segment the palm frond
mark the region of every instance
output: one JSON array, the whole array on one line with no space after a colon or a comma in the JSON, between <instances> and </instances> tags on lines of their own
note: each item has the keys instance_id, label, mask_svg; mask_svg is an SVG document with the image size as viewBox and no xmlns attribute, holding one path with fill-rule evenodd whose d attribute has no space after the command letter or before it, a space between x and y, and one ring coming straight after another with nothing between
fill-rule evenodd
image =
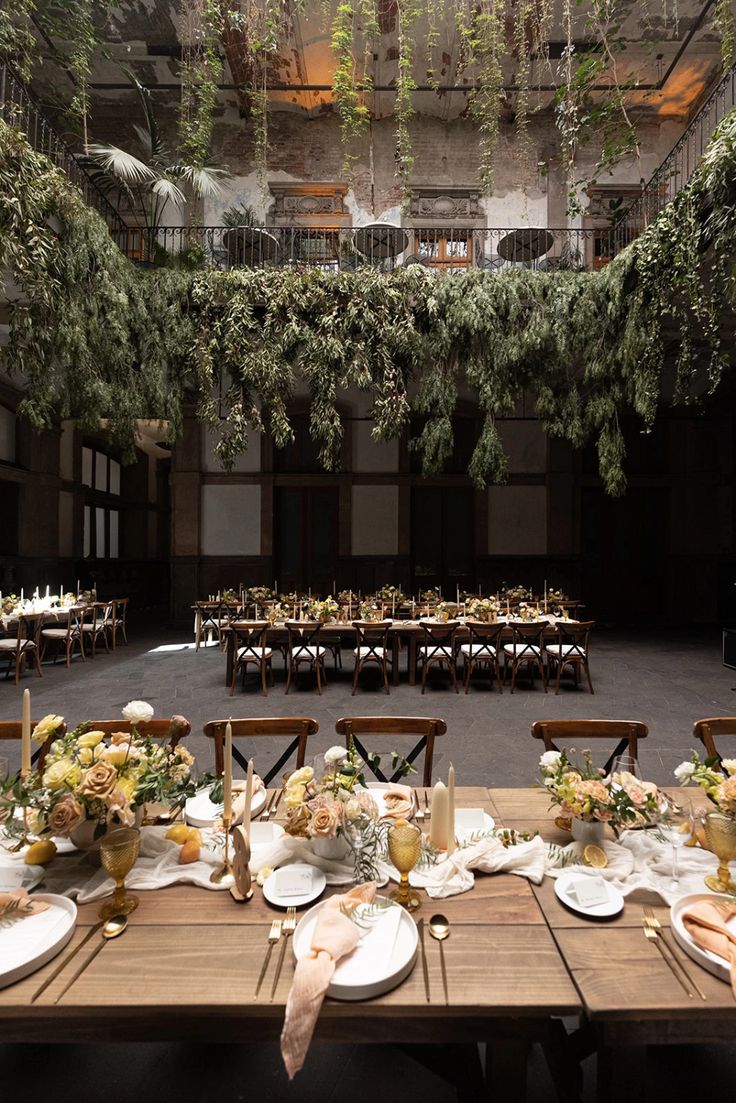
<instances>
[{"instance_id":1,"label":"palm frond","mask_svg":"<svg viewBox=\"0 0 736 1103\"><path fill-rule=\"evenodd\" d=\"M133 129L137 136L140 143L143 148L145 156L148 160L152 159L151 137L148 128L134 123Z\"/></svg>"},{"instance_id":2,"label":"palm frond","mask_svg":"<svg viewBox=\"0 0 736 1103\"><path fill-rule=\"evenodd\" d=\"M97 163L117 180L129 185L139 184L157 179L158 174L142 161L116 146L101 144L91 144L88 151L90 158Z\"/></svg>"},{"instance_id":3,"label":"palm frond","mask_svg":"<svg viewBox=\"0 0 736 1103\"><path fill-rule=\"evenodd\" d=\"M230 173L224 169L212 166L197 167L192 165L176 164L170 171L170 175L178 179L182 179L191 186L194 193L198 198L215 198L222 194L222 183L230 177Z\"/></svg>"},{"instance_id":4,"label":"palm frond","mask_svg":"<svg viewBox=\"0 0 736 1103\"><path fill-rule=\"evenodd\" d=\"M150 137L150 154L152 158L160 159L166 156L166 147L159 130L154 111L150 91L138 79L134 72L126 66L120 67L136 91L144 116L147 130Z\"/></svg>"},{"instance_id":5,"label":"palm frond","mask_svg":"<svg viewBox=\"0 0 736 1103\"><path fill-rule=\"evenodd\" d=\"M178 186L173 181L162 176L158 178L154 184L152 189L154 193L166 202L171 201L178 207L183 207L186 203L186 198L184 194Z\"/></svg>"}]
</instances>

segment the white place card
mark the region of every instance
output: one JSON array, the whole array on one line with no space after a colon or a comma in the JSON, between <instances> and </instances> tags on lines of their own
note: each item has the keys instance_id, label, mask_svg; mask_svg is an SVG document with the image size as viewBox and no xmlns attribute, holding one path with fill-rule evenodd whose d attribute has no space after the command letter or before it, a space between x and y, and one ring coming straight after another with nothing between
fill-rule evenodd
<instances>
[{"instance_id":1,"label":"white place card","mask_svg":"<svg viewBox=\"0 0 736 1103\"><path fill-rule=\"evenodd\" d=\"M483 809L478 808L456 808L455 813L455 823L456 829L461 829L465 831L469 831L482 830L485 825Z\"/></svg>"},{"instance_id":2,"label":"white place card","mask_svg":"<svg viewBox=\"0 0 736 1103\"><path fill-rule=\"evenodd\" d=\"M609 896L606 883L601 877L582 877L570 886L569 893L574 895L581 906L587 908L609 903Z\"/></svg>"},{"instance_id":3,"label":"white place card","mask_svg":"<svg viewBox=\"0 0 736 1103\"><path fill-rule=\"evenodd\" d=\"M280 896L295 896L308 894L312 891L313 885L312 869L308 867L285 867L275 871L275 891Z\"/></svg>"}]
</instances>

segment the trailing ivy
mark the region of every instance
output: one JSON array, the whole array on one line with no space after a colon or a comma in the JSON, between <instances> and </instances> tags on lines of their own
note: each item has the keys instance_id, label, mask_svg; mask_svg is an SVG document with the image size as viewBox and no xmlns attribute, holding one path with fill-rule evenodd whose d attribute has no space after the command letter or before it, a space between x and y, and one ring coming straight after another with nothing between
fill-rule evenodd
<instances>
[{"instance_id":1,"label":"trailing ivy","mask_svg":"<svg viewBox=\"0 0 736 1103\"><path fill-rule=\"evenodd\" d=\"M325 468L339 467L343 441L339 398L350 387L371 396L375 439L392 439L408 430L412 410L425 419L416 442L426 474L440 470L453 450L453 420L459 393L474 395L484 420L469 467L477 486L504 479L507 467L497 427L525 394L535 396L536 411L548 431L578 446L595 441L602 480L610 494L625 490L622 416L632 409L649 429L663 401L691 402L716 389L727 361L718 320L733 298L736 249L736 111L725 117L695 174L658 219L604 269L596 272L510 270L496 275L476 269L445 278L414 264L385 275L373 267L342 273L288 268L151 272L137 268L116 249L104 225L67 180L17 132L0 122L0 271L7 271L22 295L10 291L10 343L4 351L5 367L20 376L26 391L21 410L38 428L72 416L91 429L107 418L114 437L131 451L136 418L165 417L176 434L185 397L197 399L201 418L219 432L218 455L227 468L247 445L248 430L270 431L279 447L291 439L290 398L305 384L310 396L310 430Z\"/></svg>"}]
</instances>

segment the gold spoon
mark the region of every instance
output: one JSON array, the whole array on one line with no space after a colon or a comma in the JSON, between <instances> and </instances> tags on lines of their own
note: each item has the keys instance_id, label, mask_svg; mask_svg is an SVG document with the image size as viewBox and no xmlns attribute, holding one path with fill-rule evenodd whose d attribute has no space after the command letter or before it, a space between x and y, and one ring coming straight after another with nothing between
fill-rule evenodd
<instances>
[{"instance_id":1,"label":"gold spoon","mask_svg":"<svg viewBox=\"0 0 736 1103\"><path fill-rule=\"evenodd\" d=\"M110 917L104 924L102 929L101 934L104 939L112 939L118 937L123 934L127 927L128 923L128 916L123 914Z\"/></svg>"},{"instance_id":2,"label":"gold spoon","mask_svg":"<svg viewBox=\"0 0 736 1103\"><path fill-rule=\"evenodd\" d=\"M101 939L90 954L72 976L55 1000L56 1005L96 957L105 944L105 941L116 938L123 934L128 925L128 916L120 914L111 917L101 924ZM90 934L98 928L94 927ZM83 942L87 942L88 935Z\"/></svg>"},{"instance_id":3,"label":"gold spoon","mask_svg":"<svg viewBox=\"0 0 736 1103\"><path fill-rule=\"evenodd\" d=\"M450 936L450 924L447 918L441 914L434 914L429 921L429 927L430 935L439 942L442 975L445 1000L446 1005L449 1005L448 986L443 942Z\"/></svg>"}]
</instances>

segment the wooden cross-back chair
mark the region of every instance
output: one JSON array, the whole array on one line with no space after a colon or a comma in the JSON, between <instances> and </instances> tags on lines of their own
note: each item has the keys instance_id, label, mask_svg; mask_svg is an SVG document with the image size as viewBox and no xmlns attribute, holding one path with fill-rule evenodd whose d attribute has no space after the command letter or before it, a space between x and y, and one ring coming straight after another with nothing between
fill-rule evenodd
<instances>
[{"instance_id":1,"label":"wooden cross-back chair","mask_svg":"<svg viewBox=\"0 0 736 1103\"><path fill-rule=\"evenodd\" d=\"M115 615L115 600L107 602L93 602L84 613L80 623L83 640L83 645L88 639L90 644L90 653L93 660L96 656L97 643L101 639L104 644L106 652L110 652L110 644L114 629Z\"/></svg>"},{"instance_id":2,"label":"wooden cross-back chair","mask_svg":"<svg viewBox=\"0 0 736 1103\"><path fill-rule=\"evenodd\" d=\"M115 610L112 628L112 642L113 650L116 650L118 631L121 635L124 643L128 645L127 632L127 613L129 602L129 597L114 599Z\"/></svg>"},{"instance_id":3,"label":"wooden cross-back chair","mask_svg":"<svg viewBox=\"0 0 736 1103\"><path fill-rule=\"evenodd\" d=\"M356 749L378 781L399 781L402 775L400 769L388 778L379 767L373 767L368 760L368 752L360 740L360 735L383 736L403 735L418 738L414 746L404 758L413 765L421 753L424 752L423 786L429 787L431 783L434 748L436 738L445 734L448 728L444 720L436 718L383 716L375 717L361 717L343 717L336 722L336 733L344 737L346 748L350 745L351 738Z\"/></svg>"},{"instance_id":4,"label":"wooden cross-back chair","mask_svg":"<svg viewBox=\"0 0 736 1103\"><path fill-rule=\"evenodd\" d=\"M316 734L319 729L318 720L306 717L284 717L282 718L255 718L209 721L204 726L204 735L214 741L215 757L215 769L218 776L222 776L224 768L224 753L225 731L227 723L231 724L233 739L269 737L290 739L289 745L270 769L265 774L260 767L258 771L266 787L281 771L291 756L296 752L296 770L304 766L308 737ZM247 771L247 759L233 741L232 757L243 769Z\"/></svg>"},{"instance_id":5,"label":"wooden cross-back chair","mask_svg":"<svg viewBox=\"0 0 736 1103\"><path fill-rule=\"evenodd\" d=\"M544 740L545 750L560 750L558 743L573 744L579 752L586 747L591 740L605 739L617 741L604 766L604 772L608 774L615 759L627 753L633 761L638 761L638 742L648 736L648 726L640 721L594 719L592 720L555 720L537 721L532 724L531 731L533 738Z\"/></svg>"},{"instance_id":6,"label":"wooden cross-back chair","mask_svg":"<svg viewBox=\"0 0 736 1103\"><path fill-rule=\"evenodd\" d=\"M15 685L19 684L21 670L25 661L32 662L39 677L42 677L39 648L39 622L27 621L23 616L19 616L16 624L10 624L7 635L0 639L0 657L9 660L8 674L14 665L15 669Z\"/></svg>"},{"instance_id":7,"label":"wooden cross-back chair","mask_svg":"<svg viewBox=\"0 0 736 1103\"><path fill-rule=\"evenodd\" d=\"M289 694L292 678L296 676L300 665L307 664L316 674L318 693L322 695L322 682L326 682L324 659L326 649L320 642L322 625L318 622L304 621L286 621L286 627L288 638L287 665L287 678L285 694Z\"/></svg>"},{"instance_id":8,"label":"wooden cross-back chair","mask_svg":"<svg viewBox=\"0 0 736 1103\"><path fill-rule=\"evenodd\" d=\"M63 721L32 754L32 762L38 769L42 769L47 754L52 742L66 734L67 726ZM7 741L22 741L22 722L17 720L0 721L0 743ZM31 723L32 732L39 721L34 719Z\"/></svg>"},{"instance_id":9,"label":"wooden cross-back chair","mask_svg":"<svg viewBox=\"0 0 736 1103\"><path fill-rule=\"evenodd\" d=\"M543 682L544 692L547 693L547 675L543 659L543 654L545 635L550 629L547 622L541 624L537 623L526 624L512 623L513 639L512 643L506 644L503 649L506 664L511 663L511 693L514 693L517 672L521 666L527 666L530 671L530 678L532 685L535 668L540 674Z\"/></svg>"},{"instance_id":10,"label":"wooden cross-back chair","mask_svg":"<svg viewBox=\"0 0 736 1103\"><path fill-rule=\"evenodd\" d=\"M694 736L703 744L707 757L717 759L719 764L724 757L736 757L736 717L716 717L702 719L695 722L693 728ZM716 736L718 738L722 749L724 739L732 738L733 754L725 755L717 747L715 741Z\"/></svg>"},{"instance_id":11,"label":"wooden cross-back chair","mask_svg":"<svg viewBox=\"0 0 736 1103\"><path fill-rule=\"evenodd\" d=\"M262 695L267 696L267 674L270 670L272 685L273 681L272 659L273 649L266 646L266 637L270 622L261 620L247 621L234 621L230 627L233 637L234 660L230 696L234 693L238 675L242 671L242 683L244 688L248 665L254 665L260 674Z\"/></svg>"},{"instance_id":12,"label":"wooden cross-back chair","mask_svg":"<svg viewBox=\"0 0 736 1103\"><path fill-rule=\"evenodd\" d=\"M566 666L572 666L576 686L581 668L586 675L591 695L594 691L589 666L589 637L595 622L591 621L569 624L559 620L556 626L558 635L554 642L547 641L545 652L547 660L556 671L555 695L559 695L561 674Z\"/></svg>"},{"instance_id":13,"label":"wooden cross-back chair","mask_svg":"<svg viewBox=\"0 0 736 1103\"><path fill-rule=\"evenodd\" d=\"M384 690L386 694L390 693L388 682L388 673L387 669L389 657L388 640L388 632L391 625L390 621L369 622L365 621L352 621L356 634L356 646L354 650L355 663L352 690L352 695L355 694L360 673L365 665L373 663L378 665L382 673Z\"/></svg>"},{"instance_id":14,"label":"wooden cross-back chair","mask_svg":"<svg viewBox=\"0 0 736 1103\"><path fill-rule=\"evenodd\" d=\"M420 624L423 631L423 641L419 649L419 656L422 662L422 695L425 691L427 672L432 665L447 665L455 691L459 692L457 682L457 663L456 636L459 625L457 621L450 621L443 623L430 623L421 620Z\"/></svg>"},{"instance_id":15,"label":"wooden cross-back chair","mask_svg":"<svg viewBox=\"0 0 736 1103\"><path fill-rule=\"evenodd\" d=\"M180 717L177 724L172 718L156 718L146 722L137 723L135 726L140 735L150 737L154 739L164 739L168 737L168 746L173 749L182 739L187 737L191 731L191 725L185 718ZM87 726L88 730L102 731L107 735L120 732L130 733L132 726L131 722L123 719L113 720L94 720L89 722Z\"/></svg>"},{"instance_id":16,"label":"wooden cross-back chair","mask_svg":"<svg viewBox=\"0 0 736 1103\"><path fill-rule=\"evenodd\" d=\"M501 636L505 626L501 624L467 620L466 625L469 632L469 642L461 644L460 649L464 662L464 673L465 693L468 693L473 670L478 666L485 665L489 667L492 679L494 674L499 693L503 692L499 654L501 643Z\"/></svg>"},{"instance_id":17,"label":"wooden cross-back chair","mask_svg":"<svg viewBox=\"0 0 736 1103\"><path fill-rule=\"evenodd\" d=\"M43 624L40 631L40 640L42 648L41 659L44 660L49 643L53 643L57 646L54 655L54 664L63 646L65 651L67 668L70 668L75 647L79 648L81 660L85 662L85 655L82 628L82 620L77 610L73 608L69 608L66 613L66 624L63 628L57 624Z\"/></svg>"}]
</instances>

